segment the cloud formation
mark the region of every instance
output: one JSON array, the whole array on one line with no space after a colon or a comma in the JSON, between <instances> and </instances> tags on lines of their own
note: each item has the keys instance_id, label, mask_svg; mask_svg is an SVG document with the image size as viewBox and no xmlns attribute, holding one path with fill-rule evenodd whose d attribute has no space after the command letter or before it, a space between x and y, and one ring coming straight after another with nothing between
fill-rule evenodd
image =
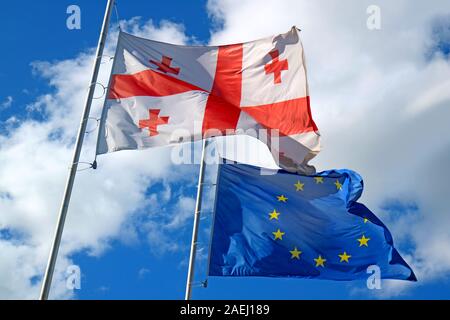
<instances>
[{"instance_id":1,"label":"cloud formation","mask_svg":"<svg viewBox=\"0 0 450 320\"><path fill-rule=\"evenodd\" d=\"M14 100L12 96L8 96L1 102L0 103L0 110L2 110L10 108Z\"/></svg>"}]
</instances>

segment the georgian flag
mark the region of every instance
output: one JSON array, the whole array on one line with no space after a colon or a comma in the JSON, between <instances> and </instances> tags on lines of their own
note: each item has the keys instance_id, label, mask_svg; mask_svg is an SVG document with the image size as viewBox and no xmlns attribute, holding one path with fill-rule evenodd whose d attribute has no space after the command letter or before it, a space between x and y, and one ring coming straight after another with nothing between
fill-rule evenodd
<instances>
[{"instance_id":1,"label":"georgian flag","mask_svg":"<svg viewBox=\"0 0 450 320\"><path fill-rule=\"evenodd\" d=\"M320 151L320 136L311 114L303 49L297 29L294 27L287 33L247 43L219 46L180 46L145 39L121 32L119 38L107 97L101 118L97 150L97 155L121 150L142 149L201 139L208 133L232 133L250 129L279 129L280 166L289 167L304 165Z\"/></svg>"}]
</instances>

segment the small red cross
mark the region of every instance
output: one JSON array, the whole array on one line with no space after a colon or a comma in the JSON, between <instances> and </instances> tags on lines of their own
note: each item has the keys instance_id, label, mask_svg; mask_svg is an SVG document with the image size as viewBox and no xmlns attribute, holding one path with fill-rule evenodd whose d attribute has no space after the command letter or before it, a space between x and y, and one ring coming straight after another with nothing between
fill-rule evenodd
<instances>
[{"instance_id":1,"label":"small red cross","mask_svg":"<svg viewBox=\"0 0 450 320\"><path fill-rule=\"evenodd\" d=\"M143 129L146 128L149 130L149 136L155 136L159 134L157 130L157 126L159 125L168 124L169 116L159 117L160 109L150 109L149 112L149 119L141 120L139 122L139 128Z\"/></svg>"},{"instance_id":2,"label":"small red cross","mask_svg":"<svg viewBox=\"0 0 450 320\"><path fill-rule=\"evenodd\" d=\"M180 68L176 67L171 67L172 58L171 58L167 56L163 56L161 62L150 60L150 63L154 64L159 67L156 69L165 73L169 73L173 74L178 75L180 71Z\"/></svg>"},{"instance_id":3,"label":"small red cross","mask_svg":"<svg viewBox=\"0 0 450 320\"><path fill-rule=\"evenodd\" d=\"M287 70L288 70L288 61L287 59L279 61L279 51L276 49L268 53L272 58L272 62L265 65L265 73L268 74L273 73L274 75L274 83L277 84L281 83L281 72Z\"/></svg>"}]
</instances>

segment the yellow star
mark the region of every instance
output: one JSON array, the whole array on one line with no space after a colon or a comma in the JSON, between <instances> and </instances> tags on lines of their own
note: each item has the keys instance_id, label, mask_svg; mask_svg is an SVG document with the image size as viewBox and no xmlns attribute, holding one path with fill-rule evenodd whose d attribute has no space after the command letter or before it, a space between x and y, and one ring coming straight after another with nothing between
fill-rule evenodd
<instances>
[{"instance_id":1,"label":"yellow star","mask_svg":"<svg viewBox=\"0 0 450 320\"><path fill-rule=\"evenodd\" d=\"M296 181L298 182L294 185L296 187L296 191L303 191L304 189L304 183L299 182L301 181Z\"/></svg>"},{"instance_id":2,"label":"yellow star","mask_svg":"<svg viewBox=\"0 0 450 320\"><path fill-rule=\"evenodd\" d=\"M349 263L349 258L351 258L351 255L348 255L344 250L344 253L337 256L341 257L340 258L340 262L345 262Z\"/></svg>"},{"instance_id":3,"label":"yellow star","mask_svg":"<svg viewBox=\"0 0 450 320\"><path fill-rule=\"evenodd\" d=\"M288 199L289 198L287 198L283 195L279 195L281 196L277 196L277 198L279 202L283 202L286 203Z\"/></svg>"},{"instance_id":4,"label":"yellow star","mask_svg":"<svg viewBox=\"0 0 450 320\"><path fill-rule=\"evenodd\" d=\"M338 181L340 180L336 180L336 182L334 183L337 189L337 190L341 190L342 188L342 184Z\"/></svg>"},{"instance_id":5,"label":"yellow star","mask_svg":"<svg viewBox=\"0 0 450 320\"><path fill-rule=\"evenodd\" d=\"M359 240L359 247L365 246L368 247L368 242L370 239L371 238L366 238L364 234L360 239L357 239L358 242Z\"/></svg>"},{"instance_id":6,"label":"yellow star","mask_svg":"<svg viewBox=\"0 0 450 320\"><path fill-rule=\"evenodd\" d=\"M292 259L300 259L300 254L302 254L302 251L300 251L296 248L298 247L295 247L294 250L290 251L291 255L292 255L291 258Z\"/></svg>"},{"instance_id":7,"label":"yellow star","mask_svg":"<svg viewBox=\"0 0 450 320\"><path fill-rule=\"evenodd\" d=\"M271 220L275 219L278 220L280 219L278 218L280 214L281 213L277 212L274 208L273 212L269 213L270 219Z\"/></svg>"},{"instance_id":8,"label":"yellow star","mask_svg":"<svg viewBox=\"0 0 450 320\"><path fill-rule=\"evenodd\" d=\"M324 181L323 177L314 177L316 184L323 184L324 182Z\"/></svg>"},{"instance_id":9,"label":"yellow star","mask_svg":"<svg viewBox=\"0 0 450 320\"><path fill-rule=\"evenodd\" d=\"M282 236L286 234L285 233L280 231L280 230L279 228L276 232L272 232L274 236L274 240L278 240L276 239L282 240Z\"/></svg>"},{"instance_id":10,"label":"yellow star","mask_svg":"<svg viewBox=\"0 0 450 320\"><path fill-rule=\"evenodd\" d=\"M366 223L370 221L366 218L364 218L364 223Z\"/></svg>"},{"instance_id":11,"label":"yellow star","mask_svg":"<svg viewBox=\"0 0 450 320\"><path fill-rule=\"evenodd\" d=\"M323 259L321 256L320 254L319 257L313 260L316 262L316 267L322 266L320 267L325 267L324 264L326 261L326 259Z\"/></svg>"}]
</instances>

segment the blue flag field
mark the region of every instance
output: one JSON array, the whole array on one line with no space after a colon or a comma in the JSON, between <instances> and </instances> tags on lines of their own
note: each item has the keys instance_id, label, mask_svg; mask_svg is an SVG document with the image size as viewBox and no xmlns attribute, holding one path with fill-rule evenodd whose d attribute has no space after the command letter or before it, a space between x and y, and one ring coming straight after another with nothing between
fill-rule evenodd
<instances>
[{"instance_id":1,"label":"blue flag field","mask_svg":"<svg viewBox=\"0 0 450 320\"><path fill-rule=\"evenodd\" d=\"M382 279L396 279L416 281L414 273L395 248L391 234L384 224L365 206L357 202L363 191L363 180L357 173L349 170L331 170L311 176L300 175L281 170L273 175L261 175L259 168L241 164L225 164L220 166L219 171L213 232L210 253L209 276L232 276L287 277L312 278L344 281L368 278L367 267L375 265L379 267Z\"/></svg>"}]
</instances>

